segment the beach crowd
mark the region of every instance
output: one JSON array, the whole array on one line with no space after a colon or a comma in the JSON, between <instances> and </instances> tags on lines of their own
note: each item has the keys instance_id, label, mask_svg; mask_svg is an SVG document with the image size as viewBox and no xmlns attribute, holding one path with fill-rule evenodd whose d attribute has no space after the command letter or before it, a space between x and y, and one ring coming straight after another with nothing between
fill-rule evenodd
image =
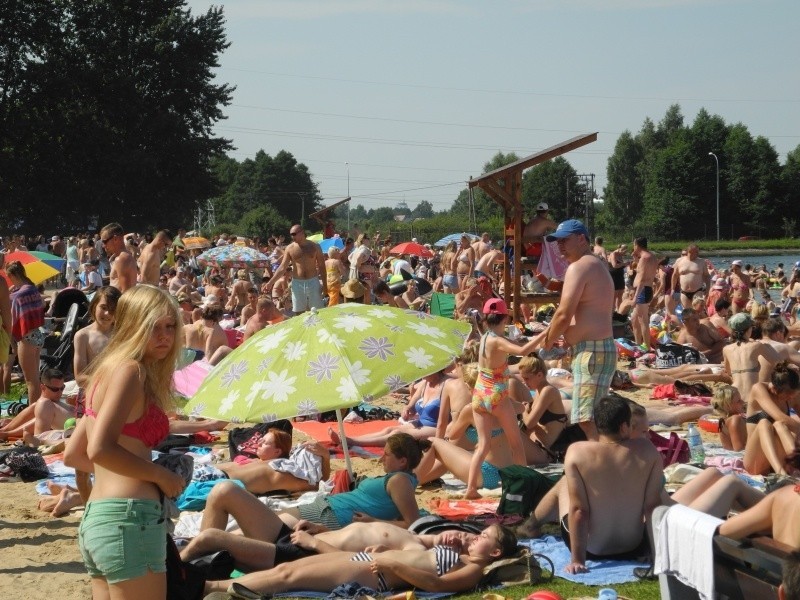
<instances>
[{"instance_id":1,"label":"beach crowd","mask_svg":"<svg viewBox=\"0 0 800 600\"><path fill-rule=\"evenodd\" d=\"M0 290L0 395L9 395L13 381L24 381L29 406L0 422L0 439L49 452L64 451L64 463L76 470L75 486L51 483L38 508L57 517L83 505L84 512L77 540L96 598L167 598L169 503L195 481L210 482L197 534L180 547L180 560L188 562L225 550L242 577L206 580L202 592L218 598L254 597L296 590L328 591L351 582L379 592L408 589L453 593L475 589L493 562L517 554L517 539L538 538L549 523L559 528L572 557L564 569L571 575L588 571L587 560L644 558L638 577L654 578L653 510L678 504L720 519L718 533L736 539L765 532L794 551L800 550L800 502L798 437L800 433L800 263L770 270L732 259L729 268L717 269L690 243L674 261L649 249L644 236L609 249L578 220L552 221L543 202L522 229L523 303L513 306L504 275L514 264L509 241L492 242L490 235L455 235L441 246L417 238L400 245L379 233L339 232L329 221L320 240L312 242L301 224L263 239L224 234L203 238L193 231L133 233L114 222L91 234L27 238L19 234L2 239ZM278 510L267 507L257 496L282 490L288 494L315 490L331 476L330 449L315 441L293 445L291 434L277 426L261 431L251 458L197 465L188 479L151 454L170 435L224 430L226 421L176 417L172 399L174 371L197 360L218 366L240 343L299 314L343 303L378 304L408 311L433 311L435 297L452 298L452 318L468 322L472 331L454 362L412 384L398 425L345 440L330 429L333 445L381 446L384 475L363 479L353 489ZM421 517L415 491L449 473L465 483L464 499L480 499L482 490L500 488L503 468L563 464L563 475L514 529L495 523L476 533L456 526L430 535L408 530ZM679 427L688 422L700 422L737 461L709 463L671 496L665 489L664 458L652 441L651 423ZM86 299L86 325L76 329L68 362L50 365L42 356L49 330L64 325L59 296ZM626 389L672 390L688 384L705 386L706 402L646 407L625 396ZM62 259L60 272L49 281L33 281L23 262L5 258L19 251L46 252ZM536 267L549 248L567 262L558 293ZM256 258L208 262L205 251L224 248L261 254ZM784 578L785 598L800 598L796 575ZM751 485L754 480L771 482L769 494ZM787 562L787 572L800 572L796 556Z\"/></svg>"}]
</instances>

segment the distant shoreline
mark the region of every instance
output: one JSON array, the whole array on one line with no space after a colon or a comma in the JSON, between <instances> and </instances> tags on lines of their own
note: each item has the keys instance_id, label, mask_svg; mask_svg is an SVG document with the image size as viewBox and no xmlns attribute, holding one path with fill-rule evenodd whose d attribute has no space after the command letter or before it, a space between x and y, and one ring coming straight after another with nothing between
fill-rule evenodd
<instances>
[{"instance_id":1,"label":"distant shoreline","mask_svg":"<svg viewBox=\"0 0 800 600\"><path fill-rule=\"evenodd\" d=\"M737 249L700 250L701 259L705 256L755 256L778 255L800 255L800 248L790 249L780 249L744 248ZM659 255L671 257L677 257L681 256L681 251L656 251Z\"/></svg>"}]
</instances>

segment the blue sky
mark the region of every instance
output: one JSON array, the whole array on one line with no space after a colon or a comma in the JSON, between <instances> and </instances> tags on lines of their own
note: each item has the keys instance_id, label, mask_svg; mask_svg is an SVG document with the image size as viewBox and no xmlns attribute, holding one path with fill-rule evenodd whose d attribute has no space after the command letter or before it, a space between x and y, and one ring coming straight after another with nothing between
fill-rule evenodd
<instances>
[{"instance_id":1,"label":"blue sky","mask_svg":"<svg viewBox=\"0 0 800 600\"><path fill-rule=\"evenodd\" d=\"M795 0L497 0L490 2L441 0L232 0L224 4L230 48L223 54L217 79L237 86L232 103L215 132L234 141L236 160L252 157L260 148L272 155L285 149L309 167L326 205L346 196L348 181L353 202L369 208L429 200L437 211L448 208L469 176L479 175L483 165L499 150L524 156L582 133L599 131L598 141L564 156L579 173L595 173L600 195L606 178L606 162L621 131L638 131L646 116L658 122L671 103L680 103L686 122L691 123L701 106L731 123L743 122L753 135L767 136L784 161L787 152L800 145L800 3ZM193 12L205 12L211 2L189 0Z\"/></svg>"}]
</instances>

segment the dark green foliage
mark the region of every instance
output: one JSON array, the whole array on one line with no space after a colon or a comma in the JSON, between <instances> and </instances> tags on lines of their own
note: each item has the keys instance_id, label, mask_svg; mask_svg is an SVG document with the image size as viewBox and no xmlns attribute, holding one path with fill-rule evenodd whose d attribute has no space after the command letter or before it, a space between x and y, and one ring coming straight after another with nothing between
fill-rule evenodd
<instances>
[{"instance_id":1,"label":"dark green foliage","mask_svg":"<svg viewBox=\"0 0 800 600\"><path fill-rule=\"evenodd\" d=\"M320 197L306 165L298 162L291 153L282 150L273 158L262 150L257 153L254 159L246 159L240 163L228 157L218 157L211 161L211 170L218 178L222 194L213 199L217 221L237 223L249 214L247 226L257 227L273 223L278 228L267 232L274 233L284 232L287 223L298 222L320 208ZM250 215L251 211L261 208L266 210Z\"/></svg>"},{"instance_id":2,"label":"dark green foliage","mask_svg":"<svg viewBox=\"0 0 800 600\"><path fill-rule=\"evenodd\" d=\"M798 185L800 180L796 157L789 156L784 167L780 165L776 151L764 137L753 138L744 124L726 125L722 118L701 109L690 127L685 125L679 106L672 105L657 126L647 118L638 134L623 133L617 141L614 154L609 158L604 203L598 217L599 233L615 236L645 235L655 240L684 239L716 239L717 206L716 163L709 151L719 158L719 197L720 233L723 240L746 235L776 236L793 230L800 212Z\"/></svg>"},{"instance_id":3,"label":"dark green foliage","mask_svg":"<svg viewBox=\"0 0 800 600\"><path fill-rule=\"evenodd\" d=\"M212 128L230 101L232 87L211 83L220 54L228 47L221 8L211 8L203 15L193 16L181 0L15 0L4 2L0 17L0 195L10 209L8 225L24 231L39 231L58 222L59 230L74 230L119 219L129 228L170 227L186 221L196 201L210 195L215 185L207 164L211 155L231 149L230 141L212 136Z\"/></svg>"}]
</instances>

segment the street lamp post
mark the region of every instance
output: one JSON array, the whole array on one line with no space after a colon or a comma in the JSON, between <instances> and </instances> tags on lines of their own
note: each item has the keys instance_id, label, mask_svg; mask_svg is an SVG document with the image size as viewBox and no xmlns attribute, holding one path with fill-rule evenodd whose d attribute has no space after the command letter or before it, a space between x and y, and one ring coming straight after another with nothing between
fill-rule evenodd
<instances>
[{"instance_id":1,"label":"street lamp post","mask_svg":"<svg viewBox=\"0 0 800 600\"><path fill-rule=\"evenodd\" d=\"M714 157L716 166L716 225L717 241L721 240L720 239L720 223L719 200L719 161L717 155L712 152L707 153Z\"/></svg>"},{"instance_id":2,"label":"street lamp post","mask_svg":"<svg viewBox=\"0 0 800 600\"><path fill-rule=\"evenodd\" d=\"M350 198L350 189L349 166L349 162L345 162L347 170L347 197ZM350 201L347 204L347 234L349 237L350 229Z\"/></svg>"}]
</instances>

